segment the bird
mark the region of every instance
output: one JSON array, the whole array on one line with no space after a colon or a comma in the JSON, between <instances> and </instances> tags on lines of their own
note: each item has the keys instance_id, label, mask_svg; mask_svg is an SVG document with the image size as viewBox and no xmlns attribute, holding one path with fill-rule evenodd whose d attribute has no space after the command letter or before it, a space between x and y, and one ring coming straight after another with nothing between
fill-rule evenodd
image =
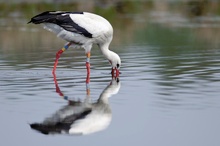
<instances>
[{"instance_id":1,"label":"bird","mask_svg":"<svg viewBox=\"0 0 220 146\"><path fill-rule=\"evenodd\" d=\"M46 135L53 134L58 134L81 135L86 135L101 131L107 128L110 124L112 119L112 115L111 108L109 104L109 98L119 92L121 85L121 84L118 77L116 78L112 78L112 79L110 83L102 92L99 97L97 101L93 102L91 102L91 98L88 96L82 101L76 99L72 99L67 96L66 95L64 99L68 101L68 104L62 107L54 113L51 115L47 117L41 122L35 122L30 124L31 129L35 130L41 133Z\"/></svg>"},{"instance_id":2,"label":"bird","mask_svg":"<svg viewBox=\"0 0 220 146\"><path fill-rule=\"evenodd\" d=\"M86 56L86 64L87 74L90 74L90 59L91 51L93 44L97 44L105 58L110 62L112 68L111 72L112 76L119 76L119 70L121 66L121 60L118 54L110 50L109 51L109 46L113 38L113 28L109 21L99 15L88 12L81 12L59 11L45 11L31 18L31 20L27 23L39 24L43 24L44 28L56 34L59 38L63 39L68 42L56 53L56 58L53 69L52 73L55 73L58 61L62 53L70 47L77 48L84 48Z\"/></svg>"}]
</instances>

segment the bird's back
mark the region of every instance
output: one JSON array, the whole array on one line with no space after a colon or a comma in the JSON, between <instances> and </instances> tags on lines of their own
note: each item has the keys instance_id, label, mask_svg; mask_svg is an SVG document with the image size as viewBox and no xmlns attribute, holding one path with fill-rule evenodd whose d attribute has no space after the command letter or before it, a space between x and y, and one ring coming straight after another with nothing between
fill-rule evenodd
<instances>
[{"instance_id":1,"label":"bird's back","mask_svg":"<svg viewBox=\"0 0 220 146\"><path fill-rule=\"evenodd\" d=\"M71 37L75 37L80 35L86 38L96 38L101 36L102 35L109 37L111 37L113 33L113 29L110 23L104 18L98 15L87 12L72 12L52 11L47 11L33 17L29 23L40 24L42 23L45 24L45 28L53 32L59 36L60 37L68 41L72 41L68 39ZM75 40L78 41L80 40Z\"/></svg>"}]
</instances>

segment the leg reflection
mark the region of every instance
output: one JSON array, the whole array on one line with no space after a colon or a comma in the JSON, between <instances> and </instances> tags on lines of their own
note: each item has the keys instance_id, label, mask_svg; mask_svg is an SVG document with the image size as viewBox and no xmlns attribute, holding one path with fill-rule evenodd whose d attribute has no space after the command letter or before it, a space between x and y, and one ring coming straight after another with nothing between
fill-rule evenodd
<instances>
[{"instance_id":1,"label":"leg reflection","mask_svg":"<svg viewBox=\"0 0 220 146\"><path fill-rule=\"evenodd\" d=\"M90 75L91 74L87 73L86 82L86 94L89 98L90 94L90 84L89 86L90 82Z\"/></svg>"}]
</instances>

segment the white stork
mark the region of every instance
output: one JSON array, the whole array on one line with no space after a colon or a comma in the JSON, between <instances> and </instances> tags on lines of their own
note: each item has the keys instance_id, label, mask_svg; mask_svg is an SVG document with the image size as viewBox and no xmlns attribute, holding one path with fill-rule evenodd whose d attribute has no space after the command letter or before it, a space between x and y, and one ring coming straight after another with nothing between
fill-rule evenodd
<instances>
[{"instance_id":1,"label":"white stork","mask_svg":"<svg viewBox=\"0 0 220 146\"><path fill-rule=\"evenodd\" d=\"M61 54L71 46L76 47L80 47L85 49L86 57L87 57L86 62L87 74L90 74L90 52L93 44L97 44L101 50L104 56L108 59L111 64L112 68L112 76L119 76L119 69L121 65L121 60L118 54L114 52L109 50L109 46L113 37L113 29L110 23L104 18L98 15L86 12L74 12L54 11L47 11L33 17L28 23L40 24L44 24L44 28L55 33L59 37L69 42L60 50L56 54L56 59L54 64L53 73L55 73L57 64Z\"/></svg>"}]
</instances>

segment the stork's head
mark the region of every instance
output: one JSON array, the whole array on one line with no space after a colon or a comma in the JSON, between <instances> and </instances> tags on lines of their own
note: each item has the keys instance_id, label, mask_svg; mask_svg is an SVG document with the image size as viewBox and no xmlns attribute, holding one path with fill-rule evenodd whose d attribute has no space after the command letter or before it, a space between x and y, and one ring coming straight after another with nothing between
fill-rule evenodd
<instances>
[{"instance_id":1,"label":"stork's head","mask_svg":"<svg viewBox=\"0 0 220 146\"><path fill-rule=\"evenodd\" d=\"M112 73L111 71L112 75L113 76L115 77L116 75L116 77L119 76L120 73L119 70L121 66L121 60L118 54L117 54L113 52L112 51L111 56L109 59L110 64L111 62L112 68Z\"/></svg>"}]
</instances>

